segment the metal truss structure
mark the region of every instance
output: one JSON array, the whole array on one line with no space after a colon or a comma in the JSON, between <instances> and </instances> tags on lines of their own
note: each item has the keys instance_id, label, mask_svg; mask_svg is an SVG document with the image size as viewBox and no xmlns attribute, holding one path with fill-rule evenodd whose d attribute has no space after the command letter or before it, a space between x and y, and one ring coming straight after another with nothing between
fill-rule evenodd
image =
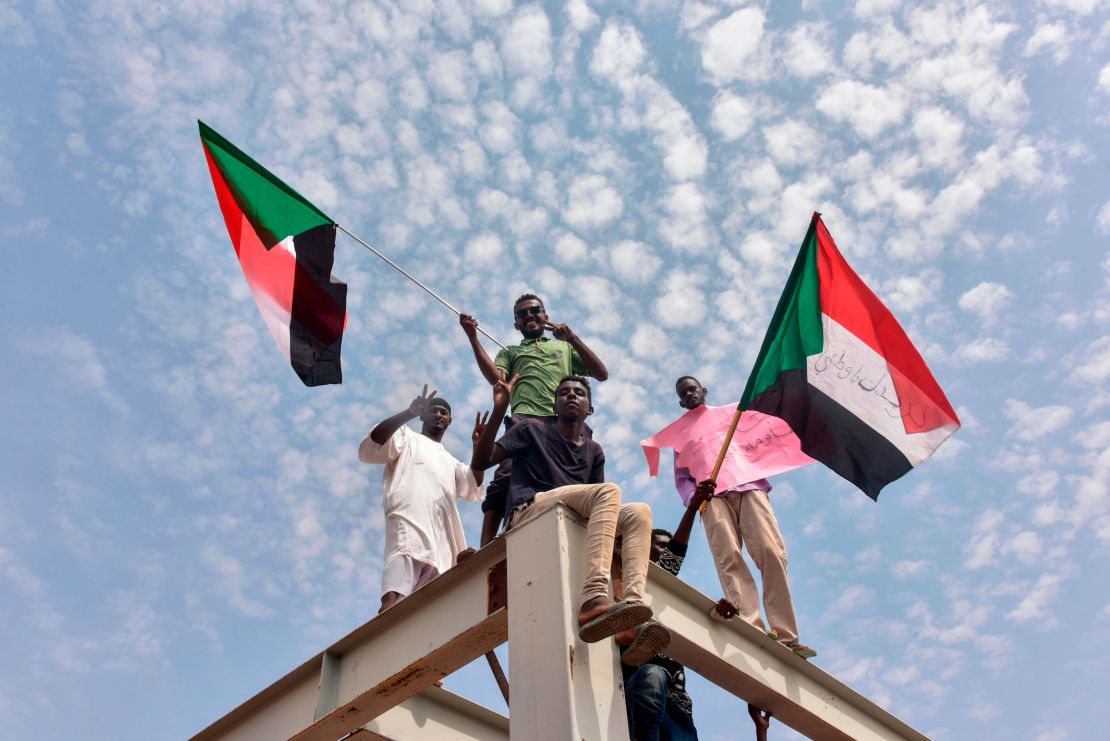
<instances>
[{"instance_id":1,"label":"metal truss structure","mask_svg":"<svg viewBox=\"0 0 1110 741\"><path fill-rule=\"evenodd\" d=\"M578 639L575 619L584 558L585 528L575 514L560 506L521 525L297 668L194 736L194 741L294 739L298 741L445 739L510 739L597 740L629 738L619 657L614 641L585 644ZM743 621L717 622L707 617L714 601L652 564L646 594L658 620L673 633L668 655L741 699L772 712L775 719L809 737L823 739L926 739L922 734ZM509 645L509 681L512 705L508 718L433 685L437 681L507 641Z\"/></svg>"}]
</instances>

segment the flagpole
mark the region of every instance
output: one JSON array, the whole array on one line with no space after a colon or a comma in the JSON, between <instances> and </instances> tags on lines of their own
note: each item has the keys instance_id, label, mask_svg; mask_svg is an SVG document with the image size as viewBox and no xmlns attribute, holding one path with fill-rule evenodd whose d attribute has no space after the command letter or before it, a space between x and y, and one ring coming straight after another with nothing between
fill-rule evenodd
<instances>
[{"instance_id":1,"label":"flagpole","mask_svg":"<svg viewBox=\"0 0 1110 741\"><path fill-rule=\"evenodd\" d=\"M461 311L451 304L383 254L338 223L336 227L350 237L384 261L456 314L461 316ZM485 336L503 349L508 349L480 326L476 328Z\"/></svg>"},{"instance_id":2,"label":"flagpole","mask_svg":"<svg viewBox=\"0 0 1110 741\"><path fill-rule=\"evenodd\" d=\"M736 411L733 417L722 447L719 454L709 479L715 481L723 464L728 449L742 414L742 410L739 403L737 403ZM698 511L703 513L708 504L708 501L701 503Z\"/></svg>"}]
</instances>

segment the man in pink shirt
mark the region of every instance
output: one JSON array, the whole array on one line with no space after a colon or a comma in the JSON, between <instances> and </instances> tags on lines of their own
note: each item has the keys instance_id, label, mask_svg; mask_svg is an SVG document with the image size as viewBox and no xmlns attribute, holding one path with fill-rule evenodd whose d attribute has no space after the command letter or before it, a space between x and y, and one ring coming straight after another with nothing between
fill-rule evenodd
<instances>
[{"instance_id":1,"label":"man in pink shirt","mask_svg":"<svg viewBox=\"0 0 1110 741\"><path fill-rule=\"evenodd\" d=\"M765 478L714 492L702 514L704 528L726 599L735 606L740 617L761 630L767 630L760 614L758 592L752 575L741 554L741 545L746 543L748 552L761 574L763 589L763 605L770 628L767 633L803 658L812 658L817 652L798 641L798 632L787 572L787 556L784 542L768 496L772 486ZM680 405L689 411L704 405L708 390L693 376L683 376L675 383ZM676 445L674 474L676 487L684 503L690 503L698 484L688 469L678 465L679 451ZM715 608L710 614L715 619L724 619Z\"/></svg>"}]
</instances>

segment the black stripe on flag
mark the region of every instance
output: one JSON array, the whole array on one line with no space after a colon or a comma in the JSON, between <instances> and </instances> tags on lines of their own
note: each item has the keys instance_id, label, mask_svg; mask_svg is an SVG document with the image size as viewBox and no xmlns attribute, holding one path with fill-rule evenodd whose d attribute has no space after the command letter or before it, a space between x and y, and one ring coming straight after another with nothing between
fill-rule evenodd
<instances>
[{"instance_id":1,"label":"black stripe on flag","mask_svg":"<svg viewBox=\"0 0 1110 741\"><path fill-rule=\"evenodd\" d=\"M748 408L778 417L787 422L801 441L803 451L855 485L876 501L882 488L912 469L910 462L896 446L829 396L809 384L803 369L783 371L774 384L753 399Z\"/></svg>"},{"instance_id":2,"label":"black stripe on flag","mask_svg":"<svg viewBox=\"0 0 1110 741\"><path fill-rule=\"evenodd\" d=\"M306 386L342 383L340 352L346 309L347 285L332 278L336 232L335 224L324 224L297 235L293 239L297 265L293 288L290 325L290 361L294 370Z\"/></svg>"}]
</instances>

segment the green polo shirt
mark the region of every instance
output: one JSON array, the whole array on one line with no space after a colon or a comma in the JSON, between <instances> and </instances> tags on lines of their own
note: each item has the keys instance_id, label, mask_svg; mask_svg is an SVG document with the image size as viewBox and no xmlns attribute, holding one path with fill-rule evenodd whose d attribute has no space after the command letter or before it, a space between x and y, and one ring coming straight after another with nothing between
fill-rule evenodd
<instances>
[{"instance_id":1,"label":"green polo shirt","mask_svg":"<svg viewBox=\"0 0 1110 741\"><path fill-rule=\"evenodd\" d=\"M518 345L503 349L496 355L495 366L506 373L507 380L518 374L519 378L513 389L510 403L512 414L531 414L541 416L554 416L554 396L560 380L570 374L586 375L586 367L579 354L567 341L553 339L545 335L537 339L525 339Z\"/></svg>"}]
</instances>

